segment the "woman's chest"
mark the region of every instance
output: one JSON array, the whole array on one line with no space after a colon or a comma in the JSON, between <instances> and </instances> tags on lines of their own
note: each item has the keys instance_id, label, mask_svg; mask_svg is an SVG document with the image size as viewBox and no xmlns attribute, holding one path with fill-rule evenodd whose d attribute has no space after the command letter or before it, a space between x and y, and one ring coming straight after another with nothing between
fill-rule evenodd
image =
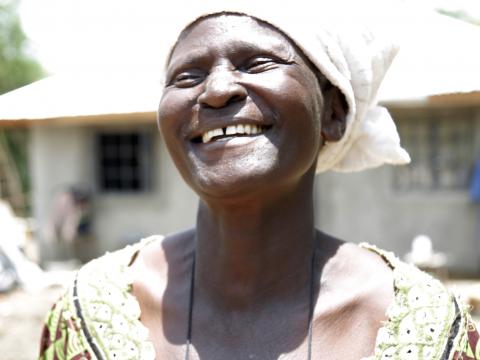
<instances>
[{"instance_id":1,"label":"woman's chest","mask_svg":"<svg viewBox=\"0 0 480 360\"><path fill-rule=\"evenodd\" d=\"M160 306L155 310L149 308L142 312L141 322L149 331L149 338L155 349L157 359L185 359L188 350L190 359L206 359L210 360L223 359L273 360L282 359L329 359L356 360L373 355L376 336L381 323L358 310L346 309L342 311L317 313L311 323L311 331L309 331L310 323L307 311L303 316L290 314L288 308L268 317L261 314L257 317L250 315L244 317L238 316L230 321L225 321L220 315L200 316L193 320L193 326L189 328L187 313L176 313L166 306ZM191 343L187 346L189 335ZM178 305L177 309L186 308ZM181 300L179 305L185 305Z\"/></svg>"},{"instance_id":2,"label":"woman's chest","mask_svg":"<svg viewBox=\"0 0 480 360\"><path fill-rule=\"evenodd\" d=\"M348 331L341 334L325 333L312 339L311 345L308 344L308 338L304 338L298 342L293 342L289 339L292 335L288 334L283 337L277 338L275 343L259 338L254 341L243 341L210 337L203 339L192 340L192 344L180 343L173 343L160 331L151 331L150 338L154 346L157 359L170 359L174 360L189 359L194 360L198 359L219 360L229 359L236 360L274 360L326 359L358 360L372 356L374 352L375 336L368 337L359 332ZM285 328L285 332L290 331Z\"/></svg>"}]
</instances>

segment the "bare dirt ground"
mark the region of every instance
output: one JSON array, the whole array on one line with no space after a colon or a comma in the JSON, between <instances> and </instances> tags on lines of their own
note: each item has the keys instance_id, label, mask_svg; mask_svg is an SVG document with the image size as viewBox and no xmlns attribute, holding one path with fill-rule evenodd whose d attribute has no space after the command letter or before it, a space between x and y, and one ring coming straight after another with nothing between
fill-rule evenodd
<instances>
[{"instance_id":1,"label":"bare dirt ground","mask_svg":"<svg viewBox=\"0 0 480 360\"><path fill-rule=\"evenodd\" d=\"M30 360L37 359L39 343L43 322L46 314L53 304L64 290L61 285L56 285L34 290L25 290L19 289L6 294L0 294L0 359L5 360ZM70 278L63 273L62 277ZM62 280L62 283L67 283Z\"/></svg>"}]
</instances>

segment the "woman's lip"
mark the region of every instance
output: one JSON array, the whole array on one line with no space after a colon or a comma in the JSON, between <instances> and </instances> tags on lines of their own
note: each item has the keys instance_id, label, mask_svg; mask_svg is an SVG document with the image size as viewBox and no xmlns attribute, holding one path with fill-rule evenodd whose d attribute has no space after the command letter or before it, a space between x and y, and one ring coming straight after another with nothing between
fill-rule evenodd
<instances>
[{"instance_id":1,"label":"woman's lip","mask_svg":"<svg viewBox=\"0 0 480 360\"><path fill-rule=\"evenodd\" d=\"M208 148L209 147L233 147L245 145L252 142L253 141L258 140L255 138L257 138L263 135L264 134L257 134L259 135L251 136L236 136L228 137L209 142L210 143L205 143L199 144Z\"/></svg>"},{"instance_id":2,"label":"woman's lip","mask_svg":"<svg viewBox=\"0 0 480 360\"><path fill-rule=\"evenodd\" d=\"M270 129L258 134L252 135L232 136L223 138L206 143L200 142L199 143L191 142L191 145L195 148L201 151L207 151L224 150L230 148L235 148L249 145L259 140L264 140L268 134L271 129Z\"/></svg>"}]
</instances>

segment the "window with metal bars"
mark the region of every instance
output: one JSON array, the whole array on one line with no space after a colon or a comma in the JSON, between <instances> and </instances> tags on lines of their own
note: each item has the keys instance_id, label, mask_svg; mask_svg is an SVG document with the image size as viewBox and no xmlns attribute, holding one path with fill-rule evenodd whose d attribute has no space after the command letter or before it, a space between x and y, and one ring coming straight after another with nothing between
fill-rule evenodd
<instances>
[{"instance_id":1,"label":"window with metal bars","mask_svg":"<svg viewBox=\"0 0 480 360\"><path fill-rule=\"evenodd\" d=\"M100 190L107 192L140 192L148 189L149 183L148 178L149 170L149 138L146 133L136 132L126 132L110 133L99 133L97 137L98 159L98 181Z\"/></svg>"},{"instance_id":2,"label":"window with metal bars","mask_svg":"<svg viewBox=\"0 0 480 360\"><path fill-rule=\"evenodd\" d=\"M409 153L412 159L411 165L394 167L393 187L396 191L433 190L466 190L469 185L472 168L475 159L474 146L474 118L467 113L459 112L455 114L433 114L410 116L396 123L400 134L402 145Z\"/></svg>"}]
</instances>

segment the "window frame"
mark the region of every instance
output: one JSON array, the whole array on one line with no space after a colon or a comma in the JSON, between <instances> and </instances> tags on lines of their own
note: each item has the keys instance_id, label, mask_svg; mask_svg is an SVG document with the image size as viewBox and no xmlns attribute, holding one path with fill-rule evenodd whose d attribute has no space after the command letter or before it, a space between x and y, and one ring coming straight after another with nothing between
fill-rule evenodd
<instances>
[{"instance_id":1,"label":"window frame","mask_svg":"<svg viewBox=\"0 0 480 360\"><path fill-rule=\"evenodd\" d=\"M462 198L468 191L470 175L475 161L480 155L479 151L477 129L480 116L474 108L411 108L409 109L390 109L400 135L401 143L410 154L412 158L412 164L396 167L391 171L391 187L394 193L399 195L441 193L462 194ZM463 150L462 154L470 155L463 164L466 172L463 184L457 184L460 180L455 180L453 185L449 186L442 183L438 174L445 165L446 160L442 160L437 149L446 148L442 138L442 128L438 126L439 121L442 126L448 126L462 122L461 126L465 126L468 139L468 144L457 143L456 148L467 147L471 150ZM417 183L411 179L406 182L406 186L399 185L399 174L409 168L410 174L415 166L415 162L418 158L408 139L404 129L401 128L416 120L416 126L425 126L426 138L428 143L425 147L428 154L428 172L432 180L432 185ZM455 158L463 160L463 155ZM449 161L451 166L455 159Z\"/></svg>"},{"instance_id":2,"label":"window frame","mask_svg":"<svg viewBox=\"0 0 480 360\"><path fill-rule=\"evenodd\" d=\"M111 194L118 195L131 194L136 195L146 193L152 191L152 168L152 147L153 137L151 133L148 129L136 129L126 128L128 129L119 128L107 129L103 128L101 129L97 129L94 133L95 169L95 183L98 192L102 194ZM101 140L102 136L127 136L129 135L138 135L139 143L139 170L139 176L141 183L138 189L130 188L123 189L119 188L105 188L103 181L103 173L104 169L102 163L103 154L101 146Z\"/></svg>"}]
</instances>

